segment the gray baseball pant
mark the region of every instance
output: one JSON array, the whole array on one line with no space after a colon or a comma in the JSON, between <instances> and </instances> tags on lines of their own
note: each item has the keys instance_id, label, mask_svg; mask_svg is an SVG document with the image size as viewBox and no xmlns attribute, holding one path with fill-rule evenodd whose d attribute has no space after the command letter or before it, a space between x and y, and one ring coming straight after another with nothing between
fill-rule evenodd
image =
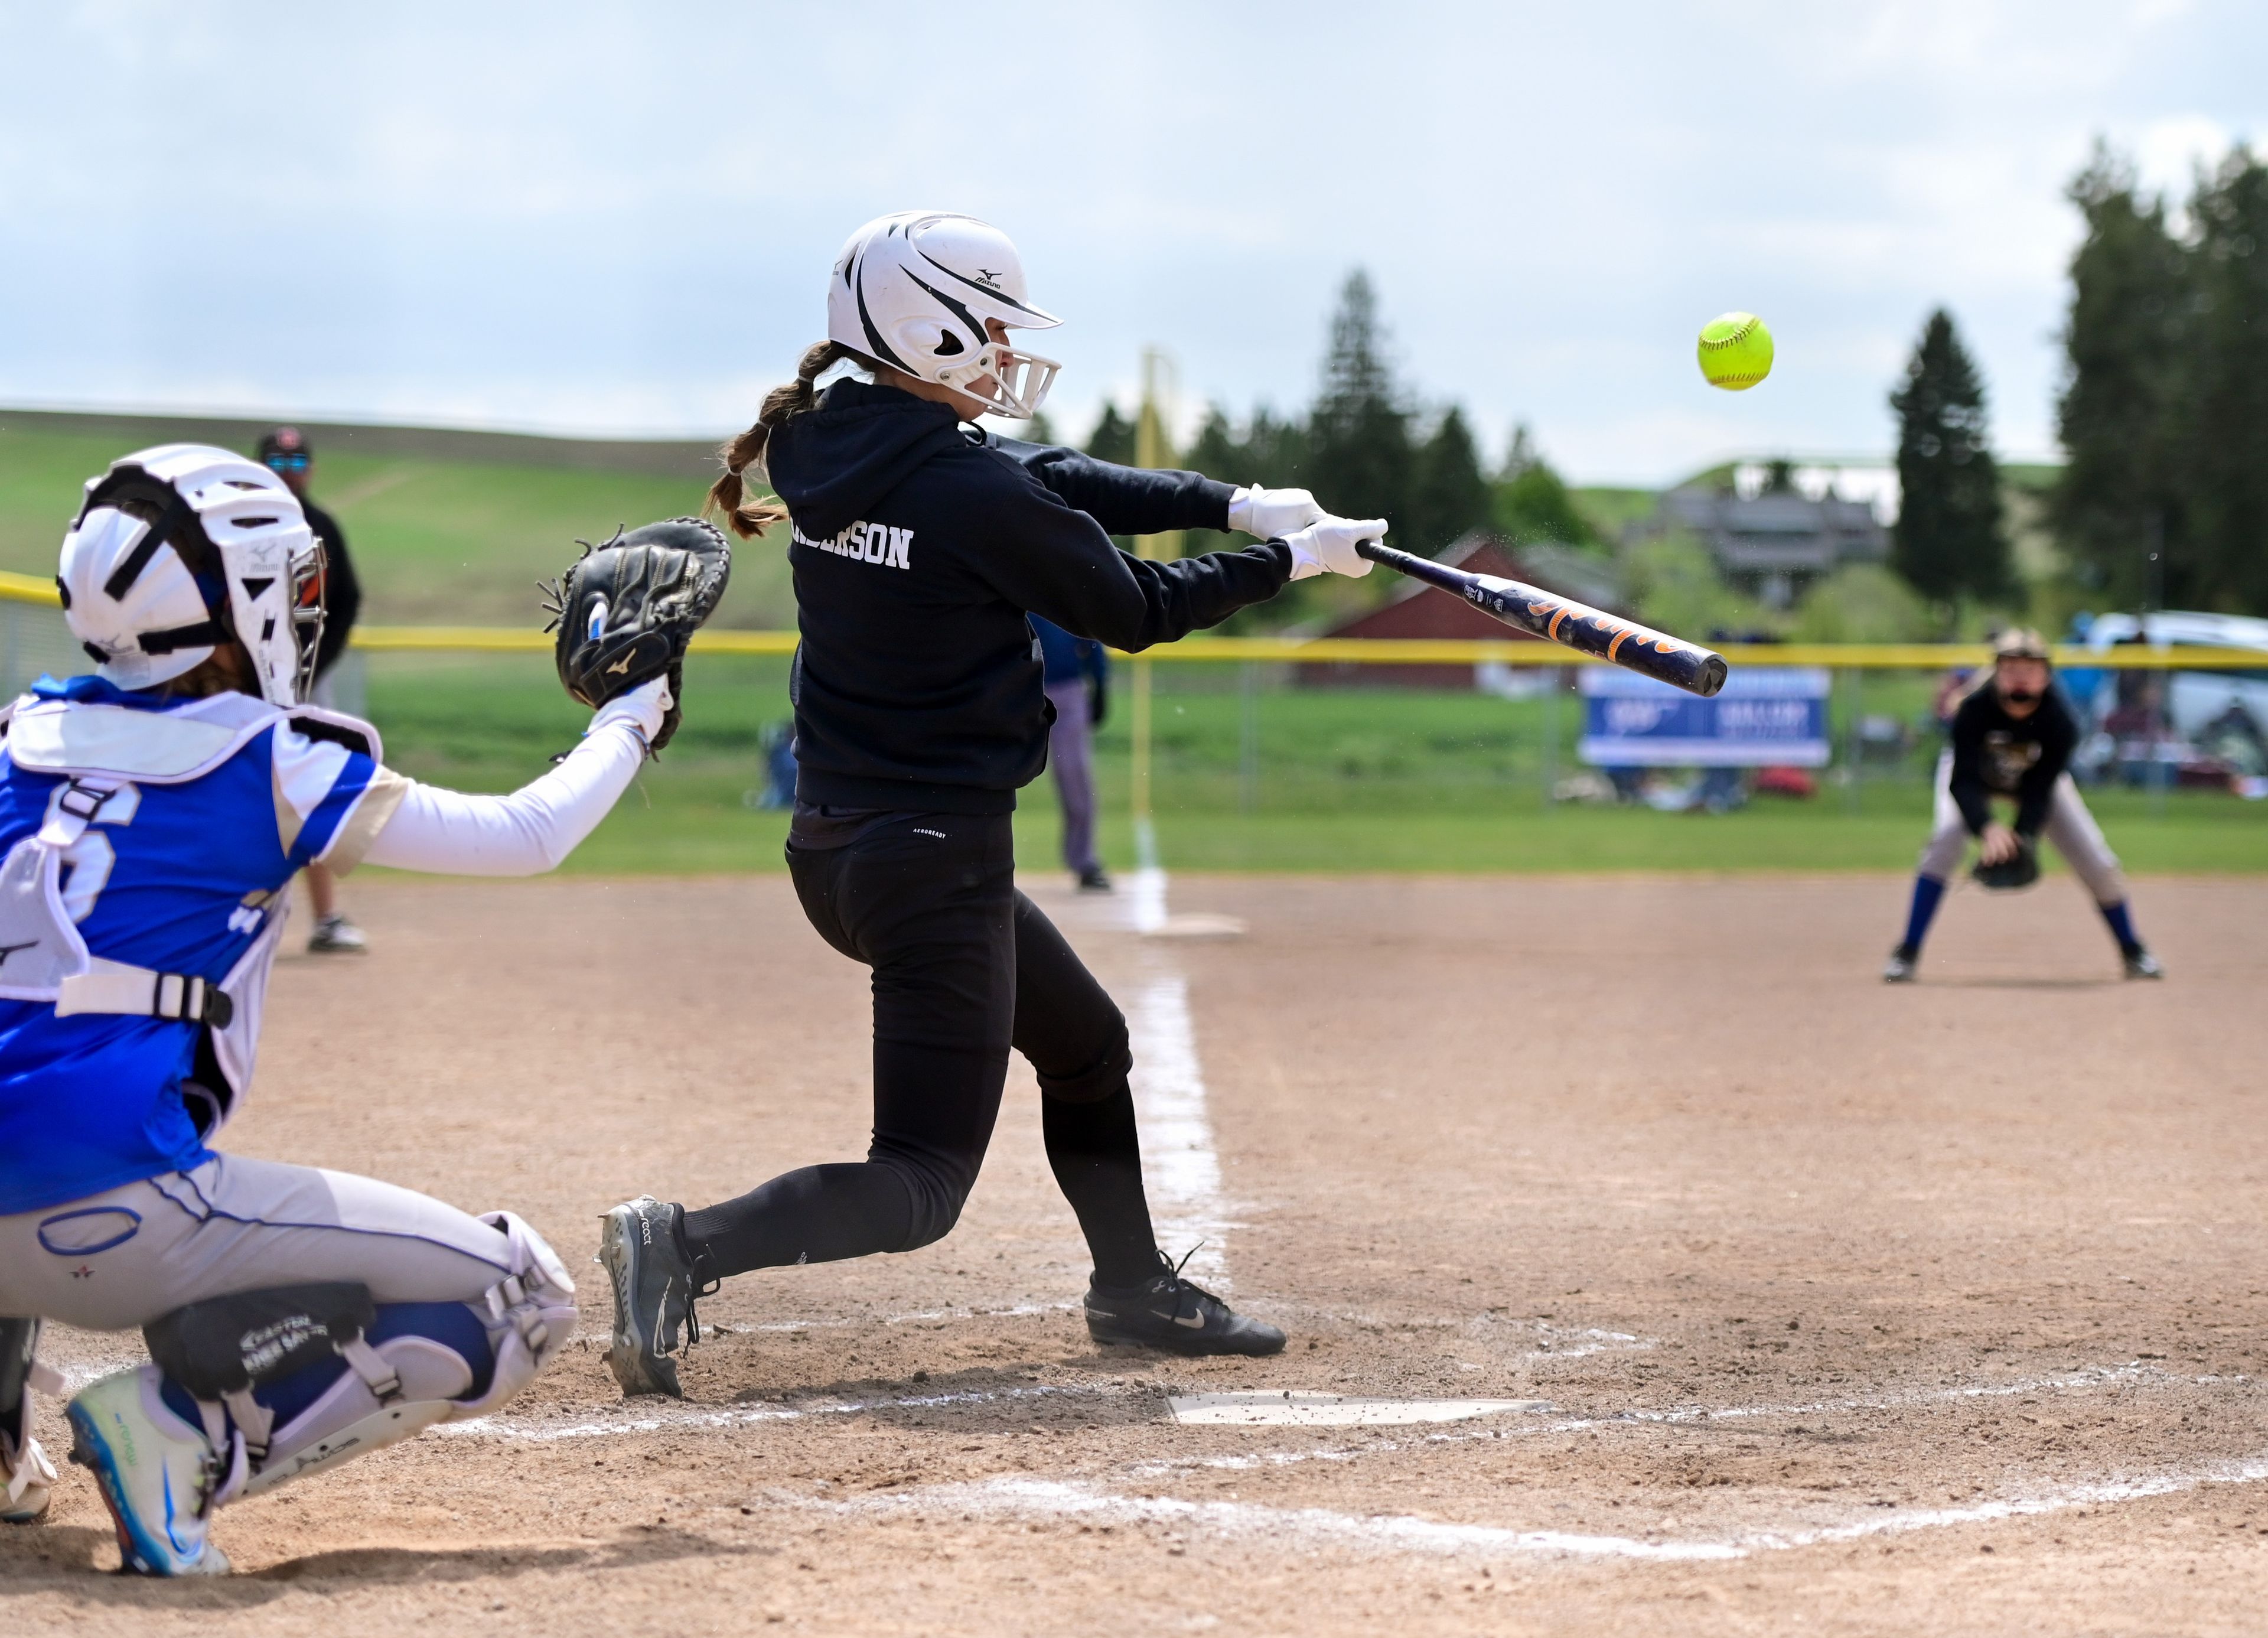
<instances>
[{"instance_id":1,"label":"gray baseball pant","mask_svg":"<svg viewBox=\"0 0 2268 1638\"><path fill-rule=\"evenodd\" d=\"M2056 781L2043 835L2091 892L2098 905L2107 908L2125 901L2129 890L2119 862L2087 807L2068 771ZM1933 829L1920 858L1919 874L1941 882L1948 880L1960 867L1970 838L1965 821L1950 793L1951 752L1941 755L1936 774Z\"/></svg>"},{"instance_id":2,"label":"gray baseball pant","mask_svg":"<svg viewBox=\"0 0 2268 1638\"><path fill-rule=\"evenodd\" d=\"M404 1187L315 1168L221 1155L188 1171L168 1173L40 1210L0 1217L0 1314L43 1317L89 1331L136 1329L190 1302L244 1291L320 1281L360 1281L378 1303L451 1302L476 1303L512 1270L508 1236L467 1214Z\"/></svg>"},{"instance_id":3,"label":"gray baseball pant","mask_svg":"<svg viewBox=\"0 0 2268 1638\"><path fill-rule=\"evenodd\" d=\"M1086 682L1081 678L1047 686L1045 692L1057 713L1050 732L1049 753L1063 813L1063 856L1065 867L1076 875L1098 867L1094 843L1096 802L1092 756L1092 707Z\"/></svg>"}]
</instances>

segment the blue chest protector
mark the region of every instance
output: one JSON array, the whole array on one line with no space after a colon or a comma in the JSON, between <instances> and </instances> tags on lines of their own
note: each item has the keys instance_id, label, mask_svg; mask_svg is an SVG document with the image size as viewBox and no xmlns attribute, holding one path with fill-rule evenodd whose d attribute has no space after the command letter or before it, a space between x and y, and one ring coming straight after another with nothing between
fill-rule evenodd
<instances>
[{"instance_id":1,"label":"blue chest protector","mask_svg":"<svg viewBox=\"0 0 2268 1638\"><path fill-rule=\"evenodd\" d=\"M160 703L84 676L59 685L45 678L12 712L0 751L0 1214L39 1209L197 1162L250 1077L268 970L287 914L289 879L327 850L376 772L376 735L350 719L284 711L241 695Z\"/></svg>"}]
</instances>

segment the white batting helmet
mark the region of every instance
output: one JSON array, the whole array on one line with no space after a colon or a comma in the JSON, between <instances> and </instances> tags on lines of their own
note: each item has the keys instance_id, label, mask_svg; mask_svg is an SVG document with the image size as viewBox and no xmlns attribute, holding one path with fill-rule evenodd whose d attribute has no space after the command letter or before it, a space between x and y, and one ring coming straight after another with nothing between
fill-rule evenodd
<instances>
[{"instance_id":1,"label":"white batting helmet","mask_svg":"<svg viewBox=\"0 0 2268 1638\"><path fill-rule=\"evenodd\" d=\"M907 373L969 395L999 415L1021 419L1037 413L1060 367L1057 362L992 340L985 321L992 319L1011 328L1052 328L1060 320L1029 303L1020 257L1006 234L971 216L916 210L882 217L859 229L844 246L829 282L828 338Z\"/></svg>"},{"instance_id":2,"label":"white batting helmet","mask_svg":"<svg viewBox=\"0 0 2268 1638\"><path fill-rule=\"evenodd\" d=\"M86 498L63 545L57 582L69 624L105 678L127 690L146 689L185 674L233 637L250 654L261 696L274 705L296 705L310 682L321 625L320 552L296 498L269 469L221 448L173 443L126 455L85 485ZM136 503L157 521L122 508L122 503Z\"/></svg>"}]
</instances>

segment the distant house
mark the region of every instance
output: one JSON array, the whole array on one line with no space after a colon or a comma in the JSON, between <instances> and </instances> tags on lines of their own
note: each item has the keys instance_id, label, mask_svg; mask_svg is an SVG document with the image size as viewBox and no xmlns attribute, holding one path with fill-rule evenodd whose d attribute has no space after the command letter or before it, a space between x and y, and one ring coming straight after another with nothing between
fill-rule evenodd
<instances>
[{"instance_id":1,"label":"distant house","mask_svg":"<svg viewBox=\"0 0 2268 1638\"><path fill-rule=\"evenodd\" d=\"M1611 565L1573 549L1548 546L1516 551L1498 537L1478 530L1462 537L1436 555L1436 561L1469 572L1521 580L1600 606L1611 607L1616 587ZM1319 635L1332 638L1388 638L1537 640L1485 615L1467 601L1396 575L1390 601ZM1305 686L1390 685L1432 689L1460 689L1497 685L1495 679L1507 668L1442 663L1387 665L1319 661L1300 664L1296 680Z\"/></svg>"},{"instance_id":2,"label":"distant house","mask_svg":"<svg viewBox=\"0 0 2268 1638\"><path fill-rule=\"evenodd\" d=\"M1655 516L1635 533L1659 536L1676 528L1699 537L1726 580L1772 608L1788 608L1812 581L1851 563L1881 563L1889 556L1889 533L1880 514L1884 504L1880 498L1846 498L1830 483L1791 483L1783 469L1778 483L1741 483L1731 488L1695 483L1671 490L1662 496Z\"/></svg>"}]
</instances>

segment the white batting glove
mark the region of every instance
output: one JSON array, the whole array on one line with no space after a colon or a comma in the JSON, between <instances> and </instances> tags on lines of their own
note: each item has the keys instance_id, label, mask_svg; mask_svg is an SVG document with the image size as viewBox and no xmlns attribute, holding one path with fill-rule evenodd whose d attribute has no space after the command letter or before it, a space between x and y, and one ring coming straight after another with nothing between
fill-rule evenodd
<instances>
[{"instance_id":1,"label":"white batting glove","mask_svg":"<svg viewBox=\"0 0 2268 1638\"><path fill-rule=\"evenodd\" d=\"M1356 544L1363 541L1382 542L1388 527L1385 520L1351 520L1328 516L1283 539L1292 551L1294 565L1290 579L1296 580L1327 572L1358 577L1368 574L1375 564L1357 554Z\"/></svg>"},{"instance_id":2,"label":"white batting glove","mask_svg":"<svg viewBox=\"0 0 2268 1638\"><path fill-rule=\"evenodd\" d=\"M585 737L618 721L632 727L649 744L659 732L673 702L666 677L657 677L610 700L596 712Z\"/></svg>"},{"instance_id":3,"label":"white batting glove","mask_svg":"<svg viewBox=\"0 0 2268 1638\"><path fill-rule=\"evenodd\" d=\"M1309 491L1304 489L1270 490L1257 487L1238 488L1231 500L1226 518L1231 528L1262 539L1283 538L1327 516Z\"/></svg>"}]
</instances>

